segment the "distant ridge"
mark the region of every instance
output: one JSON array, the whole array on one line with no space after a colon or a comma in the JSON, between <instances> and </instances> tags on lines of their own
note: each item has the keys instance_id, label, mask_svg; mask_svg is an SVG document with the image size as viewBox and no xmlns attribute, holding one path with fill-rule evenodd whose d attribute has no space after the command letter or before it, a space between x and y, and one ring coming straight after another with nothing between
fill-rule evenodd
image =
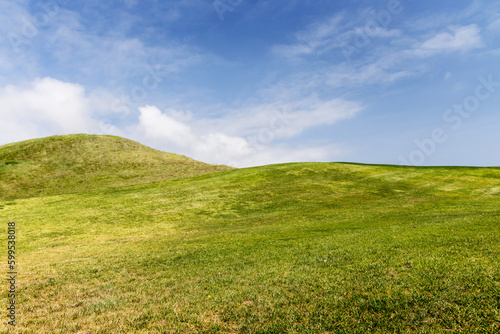
<instances>
[{"instance_id":1,"label":"distant ridge","mask_svg":"<svg viewBox=\"0 0 500 334\"><path fill-rule=\"evenodd\" d=\"M130 140L116 136L75 134L71 135L54 136L24 141L0 146L0 200L73 193L97 190L114 189L122 187L198 176L233 169L223 165L212 165L197 161L184 156L159 151Z\"/></svg>"}]
</instances>

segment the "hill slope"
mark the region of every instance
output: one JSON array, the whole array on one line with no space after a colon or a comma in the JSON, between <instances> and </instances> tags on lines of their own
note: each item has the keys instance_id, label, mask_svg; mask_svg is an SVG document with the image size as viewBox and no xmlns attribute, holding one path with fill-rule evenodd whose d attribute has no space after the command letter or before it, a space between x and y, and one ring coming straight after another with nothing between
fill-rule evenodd
<instances>
[{"instance_id":1,"label":"hill slope","mask_svg":"<svg viewBox=\"0 0 500 334\"><path fill-rule=\"evenodd\" d=\"M230 167L210 165L182 156L155 150L130 140L113 136L81 135L54 136L5 145L0 147L0 199L26 198L36 196L81 192L94 190L111 189L132 185L163 181L195 176L231 169Z\"/></svg>"},{"instance_id":2,"label":"hill slope","mask_svg":"<svg viewBox=\"0 0 500 334\"><path fill-rule=\"evenodd\" d=\"M500 300L500 168L424 168L344 164L300 163L250 168L161 183L88 193L24 199L0 203L0 221L15 221L19 236L18 331L29 333L80 332L107 333L416 333L468 332L497 333L500 328L498 308ZM5 321L0 324L0 330L6 331ZM0 302L7 305L4 293Z\"/></svg>"}]
</instances>

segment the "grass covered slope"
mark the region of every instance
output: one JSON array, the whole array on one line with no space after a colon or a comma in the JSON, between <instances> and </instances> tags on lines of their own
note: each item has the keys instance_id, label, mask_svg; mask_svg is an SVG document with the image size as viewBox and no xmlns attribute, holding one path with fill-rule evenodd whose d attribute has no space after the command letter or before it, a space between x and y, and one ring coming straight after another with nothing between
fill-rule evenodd
<instances>
[{"instance_id":1,"label":"grass covered slope","mask_svg":"<svg viewBox=\"0 0 500 334\"><path fill-rule=\"evenodd\" d=\"M18 332L34 333L75 332L110 333L115 332L160 333L256 333L419 332L423 333L458 332L497 333L500 329L499 307L500 303L500 168L432 168L304 163L258 167L129 188L1 202L0 221L17 221L19 255ZM4 293L0 303L7 304ZM0 330L7 328L3 320Z\"/></svg>"},{"instance_id":2,"label":"grass covered slope","mask_svg":"<svg viewBox=\"0 0 500 334\"><path fill-rule=\"evenodd\" d=\"M0 199L24 198L47 195L99 190L189 177L231 169L226 166L216 166L207 164L179 155L158 151L130 140L114 136L78 135L55 136L5 145L0 147Z\"/></svg>"}]
</instances>

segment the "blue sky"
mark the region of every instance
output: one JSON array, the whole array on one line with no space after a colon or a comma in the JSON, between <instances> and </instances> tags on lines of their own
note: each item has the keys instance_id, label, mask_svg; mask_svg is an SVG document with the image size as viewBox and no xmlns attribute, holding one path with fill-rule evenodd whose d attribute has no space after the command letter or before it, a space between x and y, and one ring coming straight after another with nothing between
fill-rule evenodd
<instances>
[{"instance_id":1,"label":"blue sky","mask_svg":"<svg viewBox=\"0 0 500 334\"><path fill-rule=\"evenodd\" d=\"M82 133L119 135L162 150L186 155L202 161L239 167L294 161L346 161L387 164L500 166L500 3L496 1L412 1L408 0L354 1L177 0L173 1L144 0L86 1L74 0L0 1L0 144L58 134Z\"/></svg>"}]
</instances>

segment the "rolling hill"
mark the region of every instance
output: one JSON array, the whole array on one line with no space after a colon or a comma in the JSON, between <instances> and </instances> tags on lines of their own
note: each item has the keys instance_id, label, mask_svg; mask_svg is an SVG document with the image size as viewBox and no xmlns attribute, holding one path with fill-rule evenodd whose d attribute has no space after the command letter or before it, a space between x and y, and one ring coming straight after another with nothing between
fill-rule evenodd
<instances>
[{"instance_id":1,"label":"rolling hill","mask_svg":"<svg viewBox=\"0 0 500 334\"><path fill-rule=\"evenodd\" d=\"M117 188L125 186L141 184L177 179L232 169L231 167L210 165L179 155L158 151L130 140L114 136L80 135L55 136L5 145L0 147L0 199L12 199L54 194L70 193Z\"/></svg>"},{"instance_id":2,"label":"rolling hill","mask_svg":"<svg viewBox=\"0 0 500 334\"><path fill-rule=\"evenodd\" d=\"M499 332L500 328L500 168L382 166L341 163L293 163L215 172L224 168L205 165L203 173L189 172L174 180L151 178L152 182L132 185L105 183L79 188L67 180L68 191L59 188L59 195L49 195L54 189L45 192L41 180L37 197L0 200L0 222L16 222L19 260L17 296L18 315L17 333L385 333ZM3 154L4 161L21 161L34 156L18 153ZM147 173L142 166L128 164L131 174ZM73 173L83 168L70 164L54 170L61 174L65 167ZM45 156L60 156L60 164L65 154L56 149ZM1 332L7 332L6 320L0 324ZM7 297L2 293L1 304L7 306Z\"/></svg>"}]
</instances>

